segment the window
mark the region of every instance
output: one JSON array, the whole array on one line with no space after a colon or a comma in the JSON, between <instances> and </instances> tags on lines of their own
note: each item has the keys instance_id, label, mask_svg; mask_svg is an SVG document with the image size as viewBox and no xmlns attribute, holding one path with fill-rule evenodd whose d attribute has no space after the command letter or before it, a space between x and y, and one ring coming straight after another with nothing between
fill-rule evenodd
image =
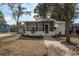
<instances>
[{"instance_id":1,"label":"window","mask_svg":"<svg viewBox=\"0 0 79 59\"><path fill-rule=\"evenodd\" d=\"M55 28L54 27L50 27L50 31L54 31Z\"/></svg>"},{"instance_id":2,"label":"window","mask_svg":"<svg viewBox=\"0 0 79 59\"><path fill-rule=\"evenodd\" d=\"M38 23L38 31L42 31L42 23L40 23L42 22Z\"/></svg>"},{"instance_id":3,"label":"window","mask_svg":"<svg viewBox=\"0 0 79 59\"><path fill-rule=\"evenodd\" d=\"M55 27L54 29L54 22L50 22L49 25L50 23L50 31L54 31Z\"/></svg>"}]
</instances>

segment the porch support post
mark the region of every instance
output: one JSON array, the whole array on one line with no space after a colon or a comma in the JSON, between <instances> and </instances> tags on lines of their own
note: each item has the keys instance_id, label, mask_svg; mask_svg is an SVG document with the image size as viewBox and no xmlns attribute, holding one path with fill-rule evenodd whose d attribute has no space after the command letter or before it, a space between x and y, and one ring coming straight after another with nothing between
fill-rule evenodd
<instances>
[{"instance_id":1,"label":"porch support post","mask_svg":"<svg viewBox=\"0 0 79 59\"><path fill-rule=\"evenodd\" d=\"M44 34L45 32L45 21L44 23Z\"/></svg>"},{"instance_id":2,"label":"porch support post","mask_svg":"<svg viewBox=\"0 0 79 59\"><path fill-rule=\"evenodd\" d=\"M37 25L38 29L37 31L39 31L39 24L38 23L40 22L37 22L38 27Z\"/></svg>"},{"instance_id":3,"label":"porch support post","mask_svg":"<svg viewBox=\"0 0 79 59\"><path fill-rule=\"evenodd\" d=\"M26 23L24 23L24 30L25 28L24 35L26 32Z\"/></svg>"},{"instance_id":4,"label":"porch support post","mask_svg":"<svg viewBox=\"0 0 79 59\"><path fill-rule=\"evenodd\" d=\"M38 26L38 32L39 30L39 24L38 23L40 22L37 22Z\"/></svg>"}]
</instances>

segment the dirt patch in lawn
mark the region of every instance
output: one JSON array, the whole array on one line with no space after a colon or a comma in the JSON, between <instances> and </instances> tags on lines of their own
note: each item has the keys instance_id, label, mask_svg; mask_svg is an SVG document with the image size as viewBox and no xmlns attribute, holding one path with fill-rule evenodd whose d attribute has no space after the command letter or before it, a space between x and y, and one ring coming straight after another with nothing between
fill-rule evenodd
<instances>
[{"instance_id":1,"label":"dirt patch in lawn","mask_svg":"<svg viewBox=\"0 0 79 59\"><path fill-rule=\"evenodd\" d=\"M55 38L55 40L60 42L60 43L64 45L73 52L71 52L71 55L76 56L78 56L79 54L79 35L75 36L73 36L75 35L71 36L71 38L70 38L72 43L76 44L74 45L72 45L66 42L66 37L59 37ZM61 46L61 48L62 48L62 47Z\"/></svg>"},{"instance_id":2,"label":"dirt patch in lawn","mask_svg":"<svg viewBox=\"0 0 79 59\"><path fill-rule=\"evenodd\" d=\"M62 41L61 43L63 44L71 50L72 50L71 55L74 56L78 56L79 54L79 49L76 45L72 45L66 42L67 41Z\"/></svg>"}]
</instances>

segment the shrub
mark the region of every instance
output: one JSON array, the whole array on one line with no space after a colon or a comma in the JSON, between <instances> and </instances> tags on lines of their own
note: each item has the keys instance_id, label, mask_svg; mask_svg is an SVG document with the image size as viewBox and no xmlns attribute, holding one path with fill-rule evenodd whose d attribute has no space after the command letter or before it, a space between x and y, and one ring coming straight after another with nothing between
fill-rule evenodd
<instances>
[{"instance_id":1,"label":"shrub","mask_svg":"<svg viewBox=\"0 0 79 59\"><path fill-rule=\"evenodd\" d=\"M31 31L34 35L35 32L35 28L33 27Z\"/></svg>"}]
</instances>

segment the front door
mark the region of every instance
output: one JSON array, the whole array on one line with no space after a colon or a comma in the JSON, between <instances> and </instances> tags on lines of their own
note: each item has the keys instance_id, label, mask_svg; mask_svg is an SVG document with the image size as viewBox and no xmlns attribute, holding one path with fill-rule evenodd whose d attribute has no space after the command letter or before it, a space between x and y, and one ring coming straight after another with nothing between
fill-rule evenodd
<instances>
[{"instance_id":1,"label":"front door","mask_svg":"<svg viewBox=\"0 0 79 59\"><path fill-rule=\"evenodd\" d=\"M48 31L48 25L45 25L45 32L47 35Z\"/></svg>"}]
</instances>

